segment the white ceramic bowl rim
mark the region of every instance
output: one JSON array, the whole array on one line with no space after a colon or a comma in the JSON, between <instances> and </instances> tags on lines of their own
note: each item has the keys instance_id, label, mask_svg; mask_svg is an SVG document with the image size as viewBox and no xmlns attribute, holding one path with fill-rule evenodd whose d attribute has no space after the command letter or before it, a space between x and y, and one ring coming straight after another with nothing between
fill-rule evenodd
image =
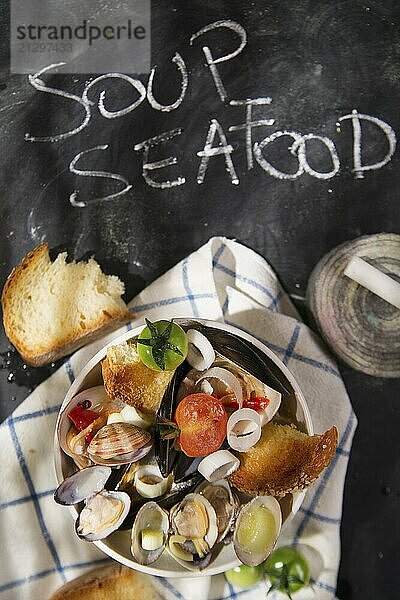
<instances>
[{"instance_id":1,"label":"white ceramic bowl rim","mask_svg":"<svg viewBox=\"0 0 400 600\"><path fill-rule=\"evenodd\" d=\"M193 320L207 326L217 328L237 335L250 342L266 354L268 358L274 362L287 379L291 385L304 416L305 427L309 435L313 435L313 426L310 412L304 397L294 377L284 363L266 346L254 337L240 329L227 324L193 317L186 318L174 318L174 322ZM106 355L108 346L118 344L138 335L145 325L141 325L122 334L109 342L91 358L79 373L71 385L66 395L59 412L54 439L54 461L57 480L60 484L64 479L62 464L63 453L60 449L57 436L57 427L60 414L73 397L82 389L82 385L88 375L92 370ZM235 567L241 563L236 559L216 567L212 564L200 573L187 570L177 571L141 565L110 547L105 541L91 542L107 555L124 565L151 575L167 577L186 577L184 578L215 575ZM292 516L299 510L306 492L297 492L293 501ZM75 507L70 507L71 514L76 518L76 511ZM288 523L289 517L284 525Z\"/></svg>"}]
</instances>

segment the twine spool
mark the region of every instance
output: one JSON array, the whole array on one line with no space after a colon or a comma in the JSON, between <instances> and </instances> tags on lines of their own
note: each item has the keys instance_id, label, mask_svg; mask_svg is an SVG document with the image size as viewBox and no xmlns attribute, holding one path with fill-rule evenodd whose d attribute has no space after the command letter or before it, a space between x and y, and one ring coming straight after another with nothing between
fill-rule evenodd
<instances>
[{"instance_id":1,"label":"twine spool","mask_svg":"<svg viewBox=\"0 0 400 600\"><path fill-rule=\"evenodd\" d=\"M362 258L383 272L400 282L400 235L383 233L374 235L363 236L336 247L319 261L312 273L307 287L307 304L323 337L334 353L345 363L357 370L375 376L391 378L400 377L400 310L345 276L344 271L351 257L356 256Z\"/></svg>"}]
</instances>

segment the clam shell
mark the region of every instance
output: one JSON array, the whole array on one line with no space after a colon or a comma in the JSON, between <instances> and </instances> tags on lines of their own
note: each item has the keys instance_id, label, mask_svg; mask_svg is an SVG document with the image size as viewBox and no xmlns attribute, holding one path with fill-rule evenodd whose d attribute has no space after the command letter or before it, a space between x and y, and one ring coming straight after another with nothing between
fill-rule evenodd
<instances>
[{"instance_id":1,"label":"clam shell","mask_svg":"<svg viewBox=\"0 0 400 600\"><path fill-rule=\"evenodd\" d=\"M282 514L280 506L278 502L274 497L268 496L258 496L243 506L239 512L236 522L234 531L233 540L234 549L237 556L242 563L253 567L262 563L269 555L273 549L278 538L282 524ZM243 518L252 511L256 510L261 505L271 513L273 520L272 531L268 531L265 527L258 526L258 535L252 537L246 545L241 542L243 522ZM265 540L260 539L263 534L265 534Z\"/></svg>"},{"instance_id":2,"label":"clam shell","mask_svg":"<svg viewBox=\"0 0 400 600\"><path fill-rule=\"evenodd\" d=\"M73 408L84 401L89 400L92 404L91 409L95 409L96 406L105 404L110 402L104 387L102 385L86 389L79 393L73 398L71 400L60 414L57 423L57 435L60 446L65 454L72 457L79 467L85 466L89 466L90 462L85 456L78 455L72 452L67 442L67 435L73 426L68 416L68 415Z\"/></svg>"},{"instance_id":3,"label":"clam shell","mask_svg":"<svg viewBox=\"0 0 400 600\"><path fill-rule=\"evenodd\" d=\"M121 526L129 511L130 507L130 499L127 493L121 492L116 492L103 490L86 500L85 507L81 512L76 520L75 527L76 532L79 537L88 541L96 541L107 537ZM101 509L98 513L99 519L97 523L96 530L83 534L79 531L82 524L82 519L85 514L85 509L89 509L91 520L93 517L93 513L97 508L100 501L109 499L115 500L120 504L118 512L115 519L108 524L102 524L100 519L105 517Z\"/></svg>"},{"instance_id":4,"label":"clam shell","mask_svg":"<svg viewBox=\"0 0 400 600\"><path fill-rule=\"evenodd\" d=\"M98 464L103 465L116 466L137 461L147 454L151 448L151 434L148 432L130 423L113 423L106 425L99 430L93 438L87 448L87 452L92 461Z\"/></svg>"},{"instance_id":5,"label":"clam shell","mask_svg":"<svg viewBox=\"0 0 400 600\"><path fill-rule=\"evenodd\" d=\"M61 483L54 494L54 498L57 503L64 505L71 505L76 504L82 501L96 493L102 491L113 470L106 466L92 466L76 472Z\"/></svg>"},{"instance_id":6,"label":"clam shell","mask_svg":"<svg viewBox=\"0 0 400 600\"><path fill-rule=\"evenodd\" d=\"M131 543L131 552L137 562L143 565L148 565L154 562L160 557L164 550L166 544L169 528L169 520L168 513L158 506L156 502L151 501L143 505L138 512L132 528ZM162 532L162 544L159 548L152 550L147 550L143 548L141 541L141 535L143 531L150 529Z\"/></svg>"},{"instance_id":7,"label":"clam shell","mask_svg":"<svg viewBox=\"0 0 400 600\"><path fill-rule=\"evenodd\" d=\"M211 504L203 495L196 493L190 493L180 503L171 509L170 516L171 530L176 534L180 534L176 526L176 517L178 513L185 505L187 503L191 501L202 503L206 510L208 518L208 529L204 539L209 548L209 552L201 559L194 557L193 561L184 560L176 555L171 544L168 544L168 550L170 555L180 564L189 570L198 571L206 567L210 563L212 556L212 550L216 543L218 536L217 516L214 509Z\"/></svg>"},{"instance_id":8,"label":"clam shell","mask_svg":"<svg viewBox=\"0 0 400 600\"><path fill-rule=\"evenodd\" d=\"M174 534L169 537L168 544L167 548L170 555L177 562L182 566L187 569L191 571L197 572L202 570L210 564L212 556L212 552L208 552L203 558L199 559L192 556L193 560L186 560L182 555L182 548L178 554L177 550L176 539L181 537ZM190 543L186 542L188 547L184 552L190 553L192 549Z\"/></svg>"},{"instance_id":9,"label":"clam shell","mask_svg":"<svg viewBox=\"0 0 400 600\"><path fill-rule=\"evenodd\" d=\"M157 499L157 503L162 509L169 510L174 506L186 495L196 487L202 479L201 475L196 472L178 483L173 482L171 488L162 496ZM131 510L122 528L127 529L132 527L135 518L138 510L149 500L138 494L132 482L126 483L124 475L120 483L118 483L116 489L126 491L131 496Z\"/></svg>"},{"instance_id":10,"label":"clam shell","mask_svg":"<svg viewBox=\"0 0 400 600\"><path fill-rule=\"evenodd\" d=\"M237 498L233 494L229 484L226 480L220 480L212 483L204 482L196 488L196 492L202 494L210 503L214 509L217 517L218 536L216 542L217 544L224 539L231 529L235 520L236 512L239 502Z\"/></svg>"}]
</instances>

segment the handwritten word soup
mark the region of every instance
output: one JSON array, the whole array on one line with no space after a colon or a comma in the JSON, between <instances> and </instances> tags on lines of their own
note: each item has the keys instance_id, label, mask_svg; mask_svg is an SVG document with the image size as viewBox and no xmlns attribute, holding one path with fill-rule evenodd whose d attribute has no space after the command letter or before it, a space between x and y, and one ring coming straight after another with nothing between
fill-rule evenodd
<instances>
[{"instance_id":1,"label":"handwritten word soup","mask_svg":"<svg viewBox=\"0 0 400 600\"><path fill-rule=\"evenodd\" d=\"M241 135L244 142L248 172L256 167L268 176L278 180L295 180L305 175L322 180L331 179L338 174L341 164L334 140L315 132L302 132L283 128L277 129L271 106L273 98L266 96L251 98L230 98L223 79L221 65L229 61L238 61L247 44L247 32L239 23L229 20L222 20L207 25L192 35L188 42L190 48L200 43L205 59L205 67L210 72L210 88L223 105L233 124L224 128L215 117L205 124L204 145L195 150L198 160L196 179L198 186L206 182L209 165L213 161L224 161L227 181L238 186L240 181L235 164L240 150L236 146ZM106 120L134 118L144 103L148 103L152 110L167 113L178 110L188 100L186 96L189 82L189 72L184 58L176 51L171 60L176 67L180 82L174 101L169 104L162 104L154 93L154 79L163 77L156 65L152 68L146 82L123 73L107 73L93 79L86 84L80 96L66 90L48 86L43 78L65 63L52 64L29 76L29 82L39 92L58 96L78 106L82 114L81 120L75 127L63 132L41 136L26 133L25 138L29 142L55 143L80 134L90 123L96 110ZM337 118L336 131L340 132L341 125L348 121L352 131L352 169L356 178L363 178L365 172L380 169L390 161L396 149L396 135L391 126L382 119L354 110ZM188 175L180 172L178 155L185 135L184 127L180 127L143 140L138 140L132 144L133 151L142 161L142 176L147 185L153 188L165 189L185 185ZM95 200L113 200L125 194L133 187L127 178L117 173L85 169L85 165L88 155L109 151L108 143L83 149L72 158L68 170L76 176L103 178L117 182L120 188L113 193ZM107 89L100 90L97 106L91 98L92 89L102 83L109 89L118 81L130 87L135 100L115 110L111 110L107 102ZM386 144L386 153L376 157L375 162L363 163L364 126L368 123L369 130L372 126ZM211 30L221 31L230 29L234 45L224 54L216 57L211 48L203 44ZM295 167L290 171L278 162L282 159L282 153L273 151L285 141L288 155L294 161ZM70 203L76 207L84 207L89 202L81 197L78 188L70 196ZM317 150L325 162L323 171L317 169L310 158ZM257 134L261 125L268 134L260 140ZM169 174L171 167L175 175L165 176L165 168Z\"/></svg>"}]
</instances>

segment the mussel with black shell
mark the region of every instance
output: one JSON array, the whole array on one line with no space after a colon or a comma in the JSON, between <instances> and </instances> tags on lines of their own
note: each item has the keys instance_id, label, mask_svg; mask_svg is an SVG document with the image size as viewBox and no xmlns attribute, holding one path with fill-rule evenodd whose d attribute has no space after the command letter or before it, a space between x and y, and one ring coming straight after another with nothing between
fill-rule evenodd
<instances>
[{"instance_id":1,"label":"mussel with black shell","mask_svg":"<svg viewBox=\"0 0 400 600\"><path fill-rule=\"evenodd\" d=\"M156 416L156 421L154 435L154 449L157 463L163 476L166 477L173 472L175 482L178 483L188 478L195 470L195 466L193 469L193 458L187 456L176 448L175 436L169 437L170 423L172 422L177 403L177 394L181 384L191 367L185 360L176 370L172 379L165 392L160 406Z\"/></svg>"}]
</instances>

